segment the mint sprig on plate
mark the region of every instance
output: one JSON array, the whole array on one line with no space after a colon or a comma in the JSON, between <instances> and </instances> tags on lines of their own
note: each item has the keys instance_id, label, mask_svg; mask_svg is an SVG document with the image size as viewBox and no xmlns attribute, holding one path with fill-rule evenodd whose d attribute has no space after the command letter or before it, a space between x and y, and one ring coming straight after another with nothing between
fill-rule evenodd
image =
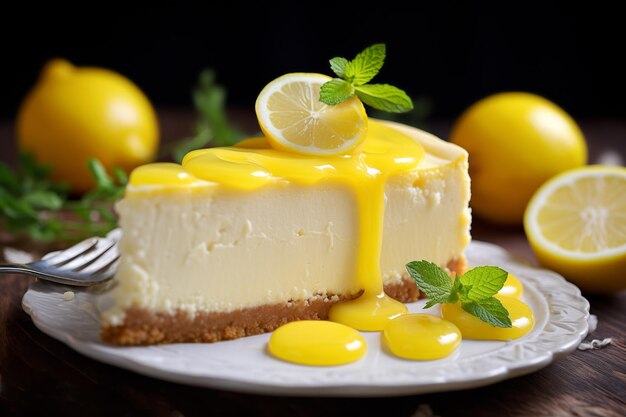
<instances>
[{"instance_id":1,"label":"mint sprig on plate","mask_svg":"<svg viewBox=\"0 0 626 417\"><path fill-rule=\"evenodd\" d=\"M352 60L341 57L332 58L329 62L332 70L338 77L331 80L322 85L320 92L320 100L329 105L336 105L356 95L364 103L378 110L396 113L407 112L413 108L412 100L403 90L388 84L368 84L378 73L383 66L386 55L386 48L384 44L375 44L365 49Z\"/></svg>"},{"instance_id":2,"label":"mint sprig on plate","mask_svg":"<svg viewBox=\"0 0 626 417\"><path fill-rule=\"evenodd\" d=\"M425 293L429 299L424 308L429 308L437 304L460 302L462 309L494 327L511 328L512 324L508 311L498 299L494 297L503 286L509 274L502 269L494 266L480 266L472 269L463 274L458 274L455 281L441 268L435 264L427 261L412 261L406 265L407 270L419 289Z\"/></svg>"}]
</instances>

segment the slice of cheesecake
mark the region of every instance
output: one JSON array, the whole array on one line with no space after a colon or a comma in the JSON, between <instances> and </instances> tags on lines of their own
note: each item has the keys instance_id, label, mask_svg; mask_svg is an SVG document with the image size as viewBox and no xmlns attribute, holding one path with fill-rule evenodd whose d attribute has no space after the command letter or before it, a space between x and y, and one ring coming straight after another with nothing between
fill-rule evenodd
<instances>
[{"instance_id":1,"label":"slice of cheesecake","mask_svg":"<svg viewBox=\"0 0 626 417\"><path fill-rule=\"evenodd\" d=\"M108 342L126 345L177 342L211 342L268 332L287 322L300 319L325 319L333 302L357 297L363 288L359 281L360 248L364 241L378 243L381 278L386 293L404 302L419 299L419 292L406 272L405 264L416 259L427 259L454 272L464 269L464 249L470 240L469 181L466 151L413 127L370 120L369 135L360 154L341 157L309 157L272 150L262 138L249 140L234 148L217 148L194 151L180 164L150 164L134 170L124 199L117 205L123 236L120 243L121 259L113 296L116 305L102 315L102 339ZM365 219L367 200L384 199L383 219ZM384 193L365 192L360 188L370 178L382 178ZM383 221L381 236L369 235L364 225Z\"/></svg>"}]
</instances>

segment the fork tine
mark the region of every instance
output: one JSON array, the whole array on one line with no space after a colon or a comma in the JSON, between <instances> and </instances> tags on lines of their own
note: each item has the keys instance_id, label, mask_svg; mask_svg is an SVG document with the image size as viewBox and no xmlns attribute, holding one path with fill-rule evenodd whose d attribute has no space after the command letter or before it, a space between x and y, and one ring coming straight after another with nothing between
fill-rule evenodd
<instances>
[{"instance_id":1,"label":"fork tine","mask_svg":"<svg viewBox=\"0 0 626 417\"><path fill-rule=\"evenodd\" d=\"M77 272L84 268L93 262L112 247L115 243L114 241L107 239L99 239L95 246L89 250L71 260L59 267L60 270L69 270Z\"/></svg>"},{"instance_id":2,"label":"fork tine","mask_svg":"<svg viewBox=\"0 0 626 417\"><path fill-rule=\"evenodd\" d=\"M53 266L58 266L71 260L91 249L97 244L99 239L97 237L93 237L80 242L73 246L65 250L61 251L57 254L53 256L46 257L45 261L48 265Z\"/></svg>"},{"instance_id":3,"label":"fork tine","mask_svg":"<svg viewBox=\"0 0 626 417\"><path fill-rule=\"evenodd\" d=\"M100 257L80 271L81 274L94 274L110 266L119 259L119 253L116 246L113 246Z\"/></svg>"}]
</instances>

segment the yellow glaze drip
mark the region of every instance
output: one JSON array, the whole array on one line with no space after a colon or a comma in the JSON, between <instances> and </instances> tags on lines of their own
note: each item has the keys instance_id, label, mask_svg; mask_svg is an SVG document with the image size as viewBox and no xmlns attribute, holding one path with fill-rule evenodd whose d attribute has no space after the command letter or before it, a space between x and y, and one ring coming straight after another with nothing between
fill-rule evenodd
<instances>
[{"instance_id":1,"label":"yellow glaze drip","mask_svg":"<svg viewBox=\"0 0 626 417\"><path fill-rule=\"evenodd\" d=\"M384 293L379 260L382 242L384 207L384 192L385 180L379 175L362 184L357 190L357 196L360 213L359 225L361 236L358 254L359 260L357 267L357 273L360 285L364 290L363 294L357 299L338 303L332 306L329 313L329 319L364 331L382 331L390 320L409 311L405 305L391 298Z\"/></svg>"},{"instance_id":2,"label":"yellow glaze drip","mask_svg":"<svg viewBox=\"0 0 626 417\"><path fill-rule=\"evenodd\" d=\"M523 286L517 277L513 274L509 273L506 281L501 289L498 293L500 295L512 297L519 299L521 299L523 292Z\"/></svg>"},{"instance_id":3,"label":"yellow glaze drip","mask_svg":"<svg viewBox=\"0 0 626 417\"><path fill-rule=\"evenodd\" d=\"M366 342L359 332L349 327L336 323L325 321L302 320L289 323L280 327L272 333L268 345L269 352L276 357L287 361L307 365L326 366L341 365L353 362L361 358L366 353Z\"/></svg>"},{"instance_id":4,"label":"yellow glaze drip","mask_svg":"<svg viewBox=\"0 0 626 417\"><path fill-rule=\"evenodd\" d=\"M462 339L460 330L452 323L435 316L423 314L406 314L389 321L383 332L383 339L390 351L399 357L416 360L428 360L439 359L447 356L456 350Z\"/></svg>"},{"instance_id":5,"label":"yellow glaze drip","mask_svg":"<svg viewBox=\"0 0 626 417\"><path fill-rule=\"evenodd\" d=\"M464 311L459 303L455 304L443 304L441 309L443 318L455 324L461 331L463 338L469 339L492 340L510 340L519 338L531 331L534 325L534 316L532 311L529 306L522 301L516 298L500 295L496 295L506 309L508 310L512 324L512 328L505 328L495 327Z\"/></svg>"}]
</instances>

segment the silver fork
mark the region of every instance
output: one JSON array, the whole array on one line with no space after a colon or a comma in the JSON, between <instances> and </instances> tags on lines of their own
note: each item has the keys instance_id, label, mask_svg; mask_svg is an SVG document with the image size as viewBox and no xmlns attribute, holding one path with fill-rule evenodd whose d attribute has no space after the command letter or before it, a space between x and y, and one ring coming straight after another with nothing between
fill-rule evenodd
<instances>
[{"instance_id":1,"label":"silver fork","mask_svg":"<svg viewBox=\"0 0 626 417\"><path fill-rule=\"evenodd\" d=\"M108 281L113 277L117 268L119 256L117 246L121 233L121 229L115 229L105 237L94 237L84 240L65 250L49 253L40 260L24 264L0 264L0 273L13 273L30 275L45 280L67 285L78 286L90 286Z\"/></svg>"}]
</instances>

